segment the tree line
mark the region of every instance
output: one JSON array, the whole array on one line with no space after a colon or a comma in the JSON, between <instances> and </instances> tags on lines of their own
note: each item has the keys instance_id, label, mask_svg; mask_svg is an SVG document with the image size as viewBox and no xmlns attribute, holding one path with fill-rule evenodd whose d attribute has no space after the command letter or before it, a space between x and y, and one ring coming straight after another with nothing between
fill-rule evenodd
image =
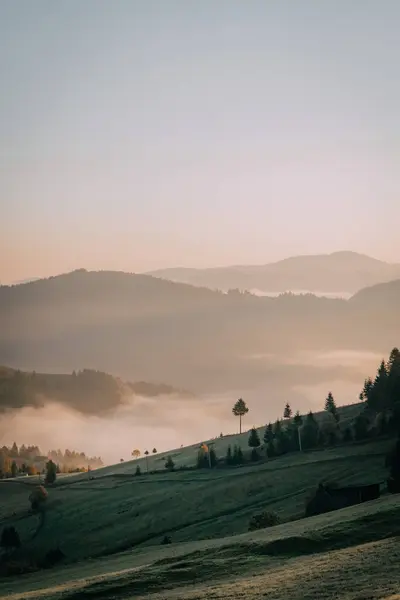
<instances>
[{"instance_id":1,"label":"tree line","mask_svg":"<svg viewBox=\"0 0 400 600\"><path fill-rule=\"evenodd\" d=\"M257 461L264 455L269 458L279 456L291 452L328 447L338 444L371 439L381 435L393 435L400 432L400 351L395 347L391 352L388 361L382 360L378 368L375 378L366 379L359 396L361 404L360 411L351 423L347 422L342 426L340 410L337 406L332 392L328 393L324 405L326 418L317 419L311 410L304 417L297 411L293 414L290 404L286 403L283 412L283 418L266 424L261 441L259 431L254 427L249 431L248 445L251 450L250 461ZM243 464L247 459L240 445L228 446L226 455L221 461L228 465ZM207 453L201 447L198 453L197 464L199 468L215 466L219 461L212 445ZM239 432L242 433L242 418L250 411L246 403L241 397L234 405L232 409L233 414L239 418Z\"/></svg>"},{"instance_id":2,"label":"tree line","mask_svg":"<svg viewBox=\"0 0 400 600\"><path fill-rule=\"evenodd\" d=\"M51 450L44 456L39 447L35 445L29 446L21 445L20 447L14 442L11 447L3 446L0 450L0 477L15 477L22 474L33 475L41 473L45 470L46 464L49 460L53 462L57 473L98 468L104 465L101 457L89 457L83 452L78 452L67 449L63 452L60 450Z\"/></svg>"}]
</instances>

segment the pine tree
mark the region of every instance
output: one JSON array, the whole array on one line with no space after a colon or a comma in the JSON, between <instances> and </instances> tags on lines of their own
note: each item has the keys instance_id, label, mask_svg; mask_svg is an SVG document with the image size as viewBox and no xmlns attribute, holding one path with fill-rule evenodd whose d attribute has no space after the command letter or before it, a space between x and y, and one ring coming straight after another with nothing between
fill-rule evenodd
<instances>
[{"instance_id":1,"label":"pine tree","mask_svg":"<svg viewBox=\"0 0 400 600\"><path fill-rule=\"evenodd\" d=\"M264 442L268 445L268 444L273 441L274 436L273 432L273 428L272 423L268 423L265 430L263 440L264 438Z\"/></svg>"},{"instance_id":2,"label":"pine tree","mask_svg":"<svg viewBox=\"0 0 400 600\"><path fill-rule=\"evenodd\" d=\"M238 399L233 408L232 411L235 416L239 416L240 420L240 435L242 432L242 417L249 412L249 410L246 404L242 398Z\"/></svg>"},{"instance_id":3,"label":"pine tree","mask_svg":"<svg viewBox=\"0 0 400 600\"><path fill-rule=\"evenodd\" d=\"M242 450L240 446L238 446L237 449L237 458L238 464L243 464L244 460L244 458Z\"/></svg>"},{"instance_id":4,"label":"pine tree","mask_svg":"<svg viewBox=\"0 0 400 600\"><path fill-rule=\"evenodd\" d=\"M251 461L254 462L258 461L260 457L257 451L257 448L255 447L253 447L251 453Z\"/></svg>"},{"instance_id":5,"label":"pine tree","mask_svg":"<svg viewBox=\"0 0 400 600\"><path fill-rule=\"evenodd\" d=\"M308 449L316 447L318 443L319 431L319 427L311 410L307 415L303 426L302 433L302 443L304 448Z\"/></svg>"},{"instance_id":6,"label":"pine tree","mask_svg":"<svg viewBox=\"0 0 400 600\"><path fill-rule=\"evenodd\" d=\"M302 425L303 421L303 419L299 412L300 411L296 411L295 415L294 416L293 421L296 427L300 427Z\"/></svg>"},{"instance_id":7,"label":"pine tree","mask_svg":"<svg viewBox=\"0 0 400 600\"><path fill-rule=\"evenodd\" d=\"M233 463L233 459L231 446L229 445L227 449L227 451L225 461L227 465L232 465Z\"/></svg>"},{"instance_id":8,"label":"pine tree","mask_svg":"<svg viewBox=\"0 0 400 600\"><path fill-rule=\"evenodd\" d=\"M368 438L368 432L369 420L364 412L361 412L356 418L354 422L354 435L356 440L362 440Z\"/></svg>"},{"instance_id":9,"label":"pine tree","mask_svg":"<svg viewBox=\"0 0 400 600\"><path fill-rule=\"evenodd\" d=\"M273 430L274 438L280 435L282 429L282 425L280 420L279 419L274 423Z\"/></svg>"},{"instance_id":10,"label":"pine tree","mask_svg":"<svg viewBox=\"0 0 400 600\"><path fill-rule=\"evenodd\" d=\"M338 413L335 401L331 392L330 391L325 401L325 410L331 414L336 422L337 423L339 422L340 418L339 414Z\"/></svg>"},{"instance_id":11,"label":"pine tree","mask_svg":"<svg viewBox=\"0 0 400 600\"><path fill-rule=\"evenodd\" d=\"M16 477L18 472L18 468L16 462L14 461L12 461L11 468L11 475L14 479Z\"/></svg>"},{"instance_id":12,"label":"pine tree","mask_svg":"<svg viewBox=\"0 0 400 600\"><path fill-rule=\"evenodd\" d=\"M215 450L213 446L212 445L209 449L209 458L211 465L211 467L215 467L216 466L218 461L217 456Z\"/></svg>"},{"instance_id":13,"label":"pine tree","mask_svg":"<svg viewBox=\"0 0 400 600\"><path fill-rule=\"evenodd\" d=\"M53 484L56 480L57 475L56 472L56 464L51 460L49 460L46 464L46 473L45 480L46 484Z\"/></svg>"},{"instance_id":14,"label":"pine tree","mask_svg":"<svg viewBox=\"0 0 400 600\"><path fill-rule=\"evenodd\" d=\"M14 442L11 448L10 455L12 457L18 457L19 455L18 447L16 443Z\"/></svg>"},{"instance_id":15,"label":"pine tree","mask_svg":"<svg viewBox=\"0 0 400 600\"><path fill-rule=\"evenodd\" d=\"M292 415L292 410L289 403L286 403L283 416L284 416L285 419L290 419Z\"/></svg>"},{"instance_id":16,"label":"pine tree","mask_svg":"<svg viewBox=\"0 0 400 600\"><path fill-rule=\"evenodd\" d=\"M276 451L274 442L272 439L269 443L268 441L267 450L267 454L268 458L271 458L275 456L276 455Z\"/></svg>"},{"instance_id":17,"label":"pine tree","mask_svg":"<svg viewBox=\"0 0 400 600\"><path fill-rule=\"evenodd\" d=\"M248 443L249 447L254 448L258 448L260 445L260 439L256 428L254 427L253 427L250 432Z\"/></svg>"},{"instance_id":18,"label":"pine tree","mask_svg":"<svg viewBox=\"0 0 400 600\"><path fill-rule=\"evenodd\" d=\"M388 399L388 404L392 410L396 403L400 401L400 352L398 348L393 348L390 355L387 367L388 375L387 385Z\"/></svg>"},{"instance_id":19,"label":"pine tree","mask_svg":"<svg viewBox=\"0 0 400 600\"><path fill-rule=\"evenodd\" d=\"M141 470L139 465L136 466L135 476L140 476L141 474Z\"/></svg>"},{"instance_id":20,"label":"pine tree","mask_svg":"<svg viewBox=\"0 0 400 600\"><path fill-rule=\"evenodd\" d=\"M388 371L384 360L382 360L379 367L376 377L374 381L373 392L374 402L375 406L372 407L376 412L380 412L388 407L388 384L389 382Z\"/></svg>"}]
</instances>

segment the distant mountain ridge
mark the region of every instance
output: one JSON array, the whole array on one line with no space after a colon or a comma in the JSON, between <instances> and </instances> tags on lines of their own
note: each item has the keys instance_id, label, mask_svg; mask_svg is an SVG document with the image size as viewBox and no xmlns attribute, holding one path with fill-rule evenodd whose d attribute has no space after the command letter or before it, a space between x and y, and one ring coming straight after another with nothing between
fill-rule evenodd
<instances>
[{"instance_id":1,"label":"distant mountain ridge","mask_svg":"<svg viewBox=\"0 0 400 600\"><path fill-rule=\"evenodd\" d=\"M237 292L223 293L146 276L118 272L91 272L80 270L67 274L15 286L0 286L0 364L45 372L70 372L83 366L120 376L126 381L169 382L174 388L188 389L198 394L244 389L265 382L274 386L274 392L296 383L318 381L322 378L321 370L315 366L300 367L293 358L304 352L321 352L350 349L355 351L387 353L389 349L399 345L400 329L400 279L364 289L348 300L286 294L276 298L262 297ZM325 373L326 377L348 376L336 369Z\"/></svg>"},{"instance_id":2,"label":"distant mountain ridge","mask_svg":"<svg viewBox=\"0 0 400 600\"><path fill-rule=\"evenodd\" d=\"M177 282L226 291L230 289L253 290L275 293L298 290L305 290L322 293L355 293L361 289L366 287L400 278L400 263L389 263L375 259L365 255L347 251L341 251L330 254L296 256L287 258L280 261L263 265L251 265L220 267L203 269L177 268L162 269L146 273L151 276Z\"/></svg>"}]
</instances>

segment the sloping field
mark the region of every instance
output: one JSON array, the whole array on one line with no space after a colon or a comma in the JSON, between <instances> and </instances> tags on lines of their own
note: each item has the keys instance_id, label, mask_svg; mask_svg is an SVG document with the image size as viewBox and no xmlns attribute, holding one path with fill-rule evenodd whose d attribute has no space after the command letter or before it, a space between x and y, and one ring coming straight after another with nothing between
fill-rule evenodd
<instances>
[{"instance_id":1,"label":"sloping field","mask_svg":"<svg viewBox=\"0 0 400 600\"><path fill-rule=\"evenodd\" d=\"M393 442L386 441L377 443L309 453L297 453L257 465L226 469L163 472L136 477L128 473L105 475L94 480L64 478L53 488L49 488L49 498L44 523L39 532L32 538L38 527L38 517L29 513L28 498L30 487L26 482L0 482L1 512L0 528L4 523L16 525L26 550L42 553L59 545L69 560L81 560L85 558L102 556L126 550L139 545L159 544L163 535L170 535L173 543L233 535L247 531L250 517L257 511L266 509L276 512L281 522L303 517L305 501L321 480L336 480L342 483L368 483L385 479L384 456Z\"/></svg>"},{"instance_id":2,"label":"sloping field","mask_svg":"<svg viewBox=\"0 0 400 600\"><path fill-rule=\"evenodd\" d=\"M269 529L221 539L194 542L166 547L144 547L103 559L94 560L31 575L12 581L5 581L0 584L0 597L12 600L61 599L76 600L94 598L115 600L139 598L204 600L209 599L242 599L253 600L257 598L301 600L310 600L339 598L349 600L395 599L400 586L400 571L398 567L400 556L400 498L392 496L324 515L277 526Z\"/></svg>"}]
</instances>

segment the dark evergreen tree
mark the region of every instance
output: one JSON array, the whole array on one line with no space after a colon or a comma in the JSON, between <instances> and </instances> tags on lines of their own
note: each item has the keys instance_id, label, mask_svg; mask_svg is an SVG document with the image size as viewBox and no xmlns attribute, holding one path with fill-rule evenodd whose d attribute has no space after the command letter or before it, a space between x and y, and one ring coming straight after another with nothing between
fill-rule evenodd
<instances>
[{"instance_id":1,"label":"dark evergreen tree","mask_svg":"<svg viewBox=\"0 0 400 600\"><path fill-rule=\"evenodd\" d=\"M248 443L249 447L254 448L258 448L260 445L260 439L256 428L254 427L253 427L250 432Z\"/></svg>"},{"instance_id":2,"label":"dark evergreen tree","mask_svg":"<svg viewBox=\"0 0 400 600\"><path fill-rule=\"evenodd\" d=\"M285 419L290 419L292 415L292 410L289 403L286 403L284 410L284 411L283 415Z\"/></svg>"},{"instance_id":3,"label":"dark evergreen tree","mask_svg":"<svg viewBox=\"0 0 400 600\"><path fill-rule=\"evenodd\" d=\"M343 442L348 443L353 441L353 433L351 428L350 427L346 427L344 430L343 435Z\"/></svg>"},{"instance_id":4,"label":"dark evergreen tree","mask_svg":"<svg viewBox=\"0 0 400 600\"><path fill-rule=\"evenodd\" d=\"M273 428L272 423L268 423L265 430L263 440L264 438L264 442L268 445L268 444L273 441L274 436L273 432Z\"/></svg>"},{"instance_id":5,"label":"dark evergreen tree","mask_svg":"<svg viewBox=\"0 0 400 600\"><path fill-rule=\"evenodd\" d=\"M354 422L354 436L357 441L362 440L368 438L369 424L369 420L365 412L361 412L356 418Z\"/></svg>"},{"instance_id":6,"label":"dark evergreen tree","mask_svg":"<svg viewBox=\"0 0 400 600\"><path fill-rule=\"evenodd\" d=\"M48 484L52 484L56 481L57 473L56 464L51 460L49 460L46 464L46 470L45 483Z\"/></svg>"},{"instance_id":7,"label":"dark evergreen tree","mask_svg":"<svg viewBox=\"0 0 400 600\"><path fill-rule=\"evenodd\" d=\"M256 447L253 447L251 453L251 461L254 462L258 461L260 457Z\"/></svg>"},{"instance_id":8,"label":"dark evergreen tree","mask_svg":"<svg viewBox=\"0 0 400 600\"><path fill-rule=\"evenodd\" d=\"M202 448L204 447L200 447L197 454L197 468L201 469L205 468L209 468L209 464L208 453Z\"/></svg>"},{"instance_id":9,"label":"dark evergreen tree","mask_svg":"<svg viewBox=\"0 0 400 600\"><path fill-rule=\"evenodd\" d=\"M225 461L227 465L232 465L233 463L233 459L231 446L229 445L227 449L227 451Z\"/></svg>"},{"instance_id":10,"label":"dark evergreen tree","mask_svg":"<svg viewBox=\"0 0 400 600\"><path fill-rule=\"evenodd\" d=\"M276 456L276 452L275 445L273 440L272 440L268 443L267 448L267 454L268 458L271 458Z\"/></svg>"},{"instance_id":11,"label":"dark evergreen tree","mask_svg":"<svg viewBox=\"0 0 400 600\"><path fill-rule=\"evenodd\" d=\"M338 413L335 401L331 392L330 391L325 401L325 410L330 413L333 417L336 423L338 423L340 419L340 417Z\"/></svg>"},{"instance_id":12,"label":"dark evergreen tree","mask_svg":"<svg viewBox=\"0 0 400 600\"><path fill-rule=\"evenodd\" d=\"M395 348L391 351L387 367L388 375L387 383L388 399L388 404L392 410L396 403L400 402L400 352L398 348Z\"/></svg>"},{"instance_id":13,"label":"dark evergreen tree","mask_svg":"<svg viewBox=\"0 0 400 600\"><path fill-rule=\"evenodd\" d=\"M302 417L299 412L300 411L296 411L296 412L293 418L293 421L296 427L300 427L302 425L303 421Z\"/></svg>"},{"instance_id":14,"label":"dark evergreen tree","mask_svg":"<svg viewBox=\"0 0 400 600\"><path fill-rule=\"evenodd\" d=\"M374 384L371 378L367 378L364 382L364 384L359 396L360 401L365 401L368 405L371 403Z\"/></svg>"},{"instance_id":15,"label":"dark evergreen tree","mask_svg":"<svg viewBox=\"0 0 400 600\"><path fill-rule=\"evenodd\" d=\"M10 452L10 456L13 457L18 457L19 455L18 447L16 443L14 442L11 448Z\"/></svg>"},{"instance_id":16,"label":"dark evergreen tree","mask_svg":"<svg viewBox=\"0 0 400 600\"><path fill-rule=\"evenodd\" d=\"M213 446L209 447L209 457L210 463L212 468L216 466L217 464L217 458L215 450Z\"/></svg>"},{"instance_id":17,"label":"dark evergreen tree","mask_svg":"<svg viewBox=\"0 0 400 600\"><path fill-rule=\"evenodd\" d=\"M141 470L139 465L136 466L135 476L140 476L141 474Z\"/></svg>"},{"instance_id":18,"label":"dark evergreen tree","mask_svg":"<svg viewBox=\"0 0 400 600\"><path fill-rule=\"evenodd\" d=\"M311 410L307 415L302 429L302 444L304 449L308 449L315 448L318 444L319 431L319 427L317 422Z\"/></svg>"},{"instance_id":19,"label":"dark evergreen tree","mask_svg":"<svg viewBox=\"0 0 400 600\"><path fill-rule=\"evenodd\" d=\"M282 428L282 424L280 420L279 419L274 423L273 430L274 438L275 438L280 435Z\"/></svg>"},{"instance_id":20,"label":"dark evergreen tree","mask_svg":"<svg viewBox=\"0 0 400 600\"><path fill-rule=\"evenodd\" d=\"M17 465L15 461L12 461L11 468L11 475L14 479L16 477L18 473L18 469Z\"/></svg>"}]
</instances>

